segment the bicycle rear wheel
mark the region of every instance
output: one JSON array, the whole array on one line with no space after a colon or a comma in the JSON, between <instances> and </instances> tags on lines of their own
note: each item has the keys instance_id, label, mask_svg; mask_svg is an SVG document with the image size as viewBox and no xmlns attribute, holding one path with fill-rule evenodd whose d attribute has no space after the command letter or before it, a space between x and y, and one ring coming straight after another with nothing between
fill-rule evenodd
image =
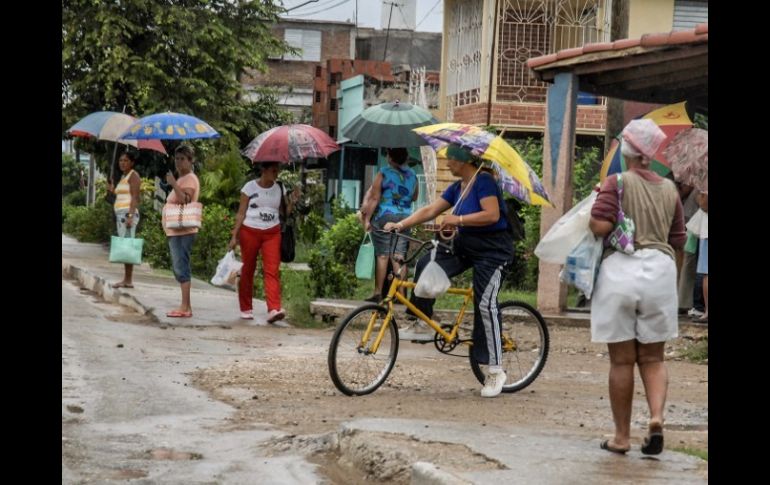
<instances>
[{"instance_id":1,"label":"bicycle rear wheel","mask_svg":"<svg viewBox=\"0 0 770 485\"><path fill-rule=\"evenodd\" d=\"M501 364L506 375L506 382L503 387L503 392L515 392L525 388L537 378L546 363L549 349L549 334L545 321L539 312L531 306L523 302L509 301L499 305L502 318L502 344L503 356ZM475 359L471 350L469 357L471 367L474 374L480 383L484 383L485 373L482 367L487 368L485 364L479 364Z\"/></svg>"},{"instance_id":2,"label":"bicycle rear wheel","mask_svg":"<svg viewBox=\"0 0 770 485\"><path fill-rule=\"evenodd\" d=\"M387 378L395 363L399 343L398 332L395 320L391 320L376 353L372 353L370 349L377 337L387 314L387 308L374 304L368 304L357 308L349 314L336 330L332 338L328 354L328 363L330 376L334 384L344 395L364 395L375 391ZM374 325L367 342L362 340L371 319L374 319Z\"/></svg>"}]
</instances>

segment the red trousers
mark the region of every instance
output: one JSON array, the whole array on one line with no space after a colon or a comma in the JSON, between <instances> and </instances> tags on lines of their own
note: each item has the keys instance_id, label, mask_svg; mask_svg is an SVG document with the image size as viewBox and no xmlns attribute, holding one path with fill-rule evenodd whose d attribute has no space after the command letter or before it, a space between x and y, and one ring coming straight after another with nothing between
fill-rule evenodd
<instances>
[{"instance_id":1,"label":"red trousers","mask_svg":"<svg viewBox=\"0 0 770 485\"><path fill-rule=\"evenodd\" d=\"M239 295L240 311L252 310L252 301L254 277L258 255L261 251L264 277L264 290L268 311L281 309L280 258L281 234L279 224L273 228L263 230L240 226L239 239L243 264L239 286Z\"/></svg>"}]
</instances>

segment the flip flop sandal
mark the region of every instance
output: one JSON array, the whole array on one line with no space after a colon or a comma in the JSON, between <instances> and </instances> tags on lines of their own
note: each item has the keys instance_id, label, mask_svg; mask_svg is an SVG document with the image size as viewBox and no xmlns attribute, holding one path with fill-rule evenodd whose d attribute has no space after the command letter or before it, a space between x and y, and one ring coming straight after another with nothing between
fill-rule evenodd
<instances>
[{"instance_id":1,"label":"flip flop sandal","mask_svg":"<svg viewBox=\"0 0 770 485\"><path fill-rule=\"evenodd\" d=\"M641 448L641 452L646 455L656 455L661 453L663 449L664 441L663 432L651 432L644 440Z\"/></svg>"},{"instance_id":2,"label":"flip flop sandal","mask_svg":"<svg viewBox=\"0 0 770 485\"><path fill-rule=\"evenodd\" d=\"M192 311L186 312L176 310L165 313L167 317L170 317L187 318L192 317Z\"/></svg>"},{"instance_id":3,"label":"flip flop sandal","mask_svg":"<svg viewBox=\"0 0 770 485\"><path fill-rule=\"evenodd\" d=\"M629 449L616 448L612 446L609 444L609 440L605 440L600 444L600 448L604 450L619 454L621 454L625 455L629 450Z\"/></svg>"},{"instance_id":4,"label":"flip flop sandal","mask_svg":"<svg viewBox=\"0 0 770 485\"><path fill-rule=\"evenodd\" d=\"M128 289L134 288L134 286L129 284L119 283L117 283L112 285L113 288L130 288Z\"/></svg>"}]
</instances>

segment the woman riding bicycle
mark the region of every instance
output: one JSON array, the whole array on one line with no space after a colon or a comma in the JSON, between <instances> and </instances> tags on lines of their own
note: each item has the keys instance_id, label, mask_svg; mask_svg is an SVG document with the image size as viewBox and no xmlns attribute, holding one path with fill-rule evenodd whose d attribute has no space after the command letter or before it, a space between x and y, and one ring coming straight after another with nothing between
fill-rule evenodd
<instances>
[{"instance_id":1,"label":"woman riding bicycle","mask_svg":"<svg viewBox=\"0 0 770 485\"><path fill-rule=\"evenodd\" d=\"M484 386L481 391L481 397L495 397L500 393L506 380L506 375L502 368L501 327L501 317L498 305L498 293L513 260L514 246L512 237L508 230L502 194L493 176L477 169L478 161L465 150L455 145L449 145L447 149L447 164L451 173L461 179L449 186L440 198L399 222L386 224L383 229L387 231L400 231L435 218L454 206L452 213L443 217L442 228L457 228L458 234L453 241L453 252L438 248L435 260L450 278L460 274L473 267L474 306L473 356L480 363L488 365ZM412 295L410 301L428 317L432 317L434 300L422 298ZM430 254L425 254L416 265L415 281L419 280L420 273L430 260Z\"/></svg>"}]
</instances>

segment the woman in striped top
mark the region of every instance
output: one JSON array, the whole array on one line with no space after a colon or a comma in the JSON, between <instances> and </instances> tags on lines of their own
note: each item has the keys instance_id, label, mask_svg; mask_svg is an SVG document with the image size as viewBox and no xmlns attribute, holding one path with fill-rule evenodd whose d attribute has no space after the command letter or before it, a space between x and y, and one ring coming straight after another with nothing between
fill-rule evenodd
<instances>
[{"instance_id":1,"label":"woman in striped top","mask_svg":"<svg viewBox=\"0 0 770 485\"><path fill-rule=\"evenodd\" d=\"M118 160L119 167L123 174L117 186L113 188L110 182L108 189L116 195L116 199L114 203L114 209L117 225L117 233L119 237L135 237L136 229L139 219L139 210L138 212L141 180L139 175L134 169L137 158L137 153L125 151ZM133 288L132 280L133 270L133 265L124 263L124 275L123 280L111 286L118 288Z\"/></svg>"}]
</instances>

